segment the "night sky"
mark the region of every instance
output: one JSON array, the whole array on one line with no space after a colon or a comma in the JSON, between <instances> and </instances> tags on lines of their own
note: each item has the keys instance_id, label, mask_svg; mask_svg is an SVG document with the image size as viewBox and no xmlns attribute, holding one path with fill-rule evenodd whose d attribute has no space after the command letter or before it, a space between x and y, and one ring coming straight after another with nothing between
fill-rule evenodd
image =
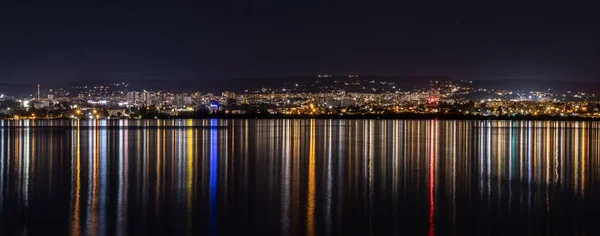
<instances>
[{"instance_id":1,"label":"night sky","mask_svg":"<svg viewBox=\"0 0 600 236\"><path fill-rule=\"evenodd\" d=\"M86 1L63 3L55 1L1 1L0 6L0 82L37 82L41 80L59 82L110 79L179 79L202 82L209 79L273 77L301 75L332 74L451 76L456 79L485 79L510 78L595 81L600 79L600 30L598 18L593 15L594 5L579 5L575 6L535 4L506 5L498 2L480 6L430 2L419 4L337 1L201 1L181 3L174 1L91 4Z\"/></svg>"}]
</instances>

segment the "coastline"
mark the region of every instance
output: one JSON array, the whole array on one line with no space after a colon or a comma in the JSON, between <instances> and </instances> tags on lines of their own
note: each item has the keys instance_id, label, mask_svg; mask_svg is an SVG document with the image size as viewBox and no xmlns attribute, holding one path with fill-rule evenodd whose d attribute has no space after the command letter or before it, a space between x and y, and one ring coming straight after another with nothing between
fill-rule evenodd
<instances>
[{"instance_id":1,"label":"coastline","mask_svg":"<svg viewBox=\"0 0 600 236\"><path fill-rule=\"evenodd\" d=\"M533 116L494 116L472 115L438 114L391 114L369 115L295 115L273 114L256 115L236 114L216 114L214 115L201 115L179 116L172 116L156 118L150 118L146 117L141 119L117 118L111 118L91 119L92 120L107 120L111 121L128 120L132 121L141 120L166 120L203 119L218 119L222 120L237 119L321 119L344 120L475 120L473 121L490 120L521 121L600 121L600 117L596 118L592 117L568 116L545 116L541 115ZM78 120L67 118L37 118L35 119L0 119L2 121L30 121L34 120L55 121L61 121ZM80 121L89 121L90 119L80 119Z\"/></svg>"}]
</instances>

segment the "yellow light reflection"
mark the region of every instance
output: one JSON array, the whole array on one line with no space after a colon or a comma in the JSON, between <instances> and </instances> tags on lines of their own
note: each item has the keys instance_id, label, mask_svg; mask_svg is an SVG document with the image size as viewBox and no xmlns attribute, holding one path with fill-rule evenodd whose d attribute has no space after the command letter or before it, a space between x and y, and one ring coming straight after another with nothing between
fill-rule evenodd
<instances>
[{"instance_id":1,"label":"yellow light reflection","mask_svg":"<svg viewBox=\"0 0 600 236\"><path fill-rule=\"evenodd\" d=\"M311 236L315 234L315 217L316 195L316 168L315 159L316 151L315 149L316 143L315 120L310 120L309 153L308 176L308 187L307 210L307 217L306 221L307 227L307 235Z\"/></svg>"},{"instance_id":2,"label":"yellow light reflection","mask_svg":"<svg viewBox=\"0 0 600 236\"><path fill-rule=\"evenodd\" d=\"M76 156L75 165L75 174L74 178L75 184L75 192L73 197L74 203L72 210L72 220L71 235L80 235L81 231L80 220L80 207L81 185L81 157L80 136L80 132L78 126L74 132L76 132L76 137L74 137L76 143L75 152Z\"/></svg>"},{"instance_id":3,"label":"yellow light reflection","mask_svg":"<svg viewBox=\"0 0 600 236\"><path fill-rule=\"evenodd\" d=\"M188 218L187 217L188 223L188 227L191 227L192 223L191 221L192 211L192 200L193 178L193 157L193 152L194 142L193 133L192 126L193 128L192 120L187 120L187 125L186 130L187 128L186 141L186 151L187 153L186 158L187 162L186 167L187 165L186 175L187 179L186 180L187 184L186 189L186 206Z\"/></svg>"}]
</instances>

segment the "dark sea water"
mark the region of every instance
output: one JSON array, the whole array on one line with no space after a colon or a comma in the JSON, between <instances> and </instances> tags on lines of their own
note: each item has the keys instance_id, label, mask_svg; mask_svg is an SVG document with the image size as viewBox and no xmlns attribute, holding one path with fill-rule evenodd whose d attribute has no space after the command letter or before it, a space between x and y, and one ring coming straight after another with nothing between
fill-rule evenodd
<instances>
[{"instance_id":1,"label":"dark sea water","mask_svg":"<svg viewBox=\"0 0 600 236\"><path fill-rule=\"evenodd\" d=\"M99 121L0 121L0 235L11 235L338 235L508 235L525 234L598 235L597 216L600 212L600 123L588 122L390 120L187 120Z\"/></svg>"}]
</instances>

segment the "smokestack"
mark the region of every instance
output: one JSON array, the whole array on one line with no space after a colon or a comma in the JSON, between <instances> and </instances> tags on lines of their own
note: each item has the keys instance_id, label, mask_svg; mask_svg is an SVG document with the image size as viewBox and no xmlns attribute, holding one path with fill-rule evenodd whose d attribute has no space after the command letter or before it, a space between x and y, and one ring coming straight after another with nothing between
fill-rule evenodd
<instances>
[{"instance_id":1,"label":"smokestack","mask_svg":"<svg viewBox=\"0 0 600 236\"><path fill-rule=\"evenodd\" d=\"M38 83L37 88L37 100L40 100L40 86Z\"/></svg>"}]
</instances>

